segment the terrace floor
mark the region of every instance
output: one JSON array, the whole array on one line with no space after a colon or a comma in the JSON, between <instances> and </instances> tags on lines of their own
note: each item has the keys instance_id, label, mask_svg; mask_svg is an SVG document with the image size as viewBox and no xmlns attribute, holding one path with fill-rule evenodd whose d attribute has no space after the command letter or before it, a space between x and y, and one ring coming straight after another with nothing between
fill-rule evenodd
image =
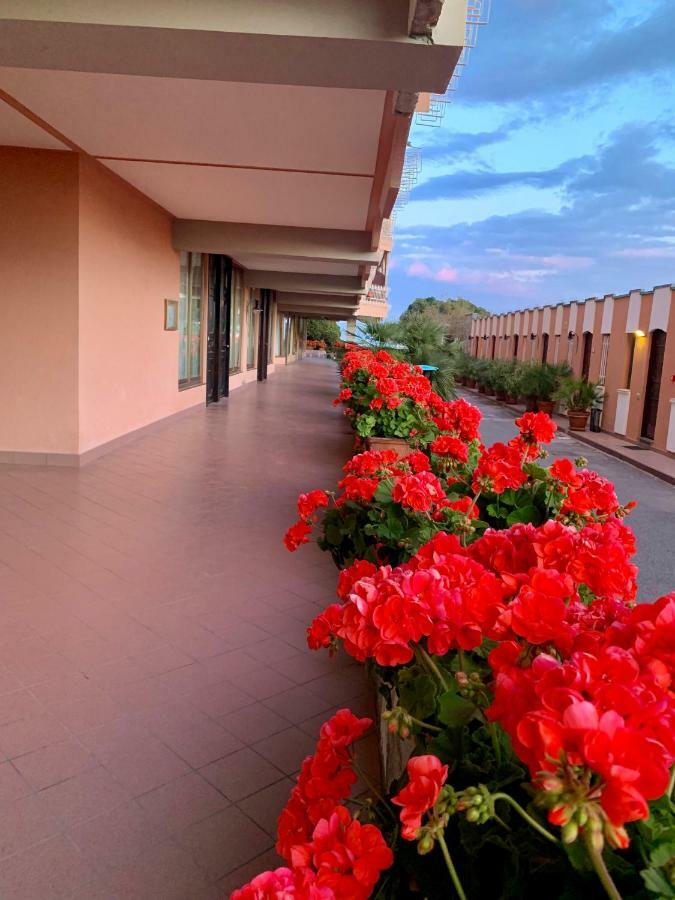
<instances>
[{"instance_id":1,"label":"terrace floor","mask_svg":"<svg viewBox=\"0 0 675 900\"><path fill-rule=\"evenodd\" d=\"M317 487L332 487L350 450L350 435L331 404L338 382L333 362L308 360L275 373L265 385L247 385L218 407L201 408L81 469L0 466L0 894L1 900L199 898L221 897L262 869L279 864L272 850L275 822L303 757L312 750L319 724L340 704L363 712L370 702L362 668L306 650L305 629L312 615L333 599L337 570L313 544L291 556L282 545L282 533L293 520L297 493Z\"/></svg>"}]
</instances>

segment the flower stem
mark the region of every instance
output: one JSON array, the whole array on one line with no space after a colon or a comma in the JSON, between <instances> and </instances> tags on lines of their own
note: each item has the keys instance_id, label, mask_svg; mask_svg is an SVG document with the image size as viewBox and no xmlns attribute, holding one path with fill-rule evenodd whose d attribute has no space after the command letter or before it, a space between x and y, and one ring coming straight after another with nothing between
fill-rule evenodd
<instances>
[{"instance_id":1,"label":"flower stem","mask_svg":"<svg viewBox=\"0 0 675 900\"><path fill-rule=\"evenodd\" d=\"M460 900L467 900L466 895L464 891L458 875L453 863L448 847L442 834L439 834L438 841L442 851L449 874Z\"/></svg>"},{"instance_id":2,"label":"flower stem","mask_svg":"<svg viewBox=\"0 0 675 900\"><path fill-rule=\"evenodd\" d=\"M417 650L419 651L420 658L429 670L437 679L443 691L448 691L449 687L442 673L432 658L422 646L418 646Z\"/></svg>"},{"instance_id":3,"label":"flower stem","mask_svg":"<svg viewBox=\"0 0 675 900\"><path fill-rule=\"evenodd\" d=\"M557 839L549 832L535 819L526 812L519 803L512 798L508 793L498 792L490 795L493 805L496 800L503 800L508 804L534 829L549 841L555 844L559 843Z\"/></svg>"},{"instance_id":4,"label":"flower stem","mask_svg":"<svg viewBox=\"0 0 675 900\"><path fill-rule=\"evenodd\" d=\"M594 846L592 836L590 830L584 828L584 841L588 854L596 873L608 896L612 900L622 900L621 896L607 868L601 851Z\"/></svg>"},{"instance_id":5,"label":"flower stem","mask_svg":"<svg viewBox=\"0 0 675 900\"><path fill-rule=\"evenodd\" d=\"M409 719L415 724L422 728L438 733L442 733L443 729L439 727L423 721L413 716L408 713Z\"/></svg>"},{"instance_id":6,"label":"flower stem","mask_svg":"<svg viewBox=\"0 0 675 900\"><path fill-rule=\"evenodd\" d=\"M396 822L396 818L389 805L380 792L375 786L362 768L360 767L355 758L352 758L352 764L355 771L361 778L366 786L387 811L391 818L393 818Z\"/></svg>"},{"instance_id":7,"label":"flower stem","mask_svg":"<svg viewBox=\"0 0 675 900\"><path fill-rule=\"evenodd\" d=\"M487 724L487 728L491 741L497 766L500 767L502 762L502 758L501 749L495 727L495 723L488 721Z\"/></svg>"}]
</instances>

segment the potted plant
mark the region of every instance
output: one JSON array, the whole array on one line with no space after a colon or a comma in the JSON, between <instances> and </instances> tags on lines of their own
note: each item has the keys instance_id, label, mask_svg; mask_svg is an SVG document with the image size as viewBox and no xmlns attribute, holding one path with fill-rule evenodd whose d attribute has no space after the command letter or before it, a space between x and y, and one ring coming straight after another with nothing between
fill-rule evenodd
<instances>
[{"instance_id":1,"label":"potted plant","mask_svg":"<svg viewBox=\"0 0 675 900\"><path fill-rule=\"evenodd\" d=\"M490 381L490 361L485 359L480 359L475 361L474 374L479 393L483 394L487 394Z\"/></svg>"},{"instance_id":2,"label":"potted plant","mask_svg":"<svg viewBox=\"0 0 675 900\"><path fill-rule=\"evenodd\" d=\"M518 363L514 361L512 368L507 374L505 378L505 384L506 402L510 404L517 404L522 394L521 388L522 364Z\"/></svg>"},{"instance_id":3,"label":"potted plant","mask_svg":"<svg viewBox=\"0 0 675 900\"><path fill-rule=\"evenodd\" d=\"M465 386L472 389L476 387L476 365L479 361L473 357L468 357L465 364L465 371L464 382Z\"/></svg>"},{"instance_id":4,"label":"potted plant","mask_svg":"<svg viewBox=\"0 0 675 900\"><path fill-rule=\"evenodd\" d=\"M592 382L568 377L562 380L554 396L566 407L570 430L581 431L586 429L591 406L598 398L598 385Z\"/></svg>"},{"instance_id":5,"label":"potted plant","mask_svg":"<svg viewBox=\"0 0 675 900\"><path fill-rule=\"evenodd\" d=\"M509 379L516 366L515 362L511 360L496 360L493 364L492 384L494 388L497 400L501 402L506 402L508 395L508 385Z\"/></svg>"}]
</instances>

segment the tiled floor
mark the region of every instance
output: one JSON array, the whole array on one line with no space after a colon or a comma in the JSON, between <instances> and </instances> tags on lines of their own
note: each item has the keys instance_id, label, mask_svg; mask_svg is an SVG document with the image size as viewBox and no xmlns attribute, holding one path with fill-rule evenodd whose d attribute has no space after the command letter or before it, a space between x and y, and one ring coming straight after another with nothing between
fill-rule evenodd
<instances>
[{"instance_id":1,"label":"tiled floor","mask_svg":"<svg viewBox=\"0 0 675 900\"><path fill-rule=\"evenodd\" d=\"M266 385L243 387L221 406L200 409L81 470L0 466L0 896L2 900L219 898L257 871L277 863L272 850L275 821L304 755L311 751L319 724L338 704L367 709L370 699L361 669L306 650L305 629L311 616L333 598L337 570L313 544L291 556L280 542L300 490L333 486L350 448L350 436L331 402L337 385L334 363L307 361L275 373Z\"/></svg>"}]
</instances>

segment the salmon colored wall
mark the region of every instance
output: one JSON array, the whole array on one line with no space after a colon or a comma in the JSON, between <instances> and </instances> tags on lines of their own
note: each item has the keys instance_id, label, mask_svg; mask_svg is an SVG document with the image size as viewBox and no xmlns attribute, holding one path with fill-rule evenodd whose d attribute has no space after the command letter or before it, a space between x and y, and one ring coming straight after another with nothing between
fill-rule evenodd
<instances>
[{"instance_id":1,"label":"salmon colored wall","mask_svg":"<svg viewBox=\"0 0 675 900\"><path fill-rule=\"evenodd\" d=\"M662 450L666 449L671 406L671 401L675 396L675 383L673 379L675 375L675 316L673 298L671 293L671 301L665 348L656 427L654 439L654 447Z\"/></svg>"},{"instance_id":2,"label":"salmon colored wall","mask_svg":"<svg viewBox=\"0 0 675 900\"><path fill-rule=\"evenodd\" d=\"M179 298L179 257L171 243L171 218L95 161L83 156L79 158L80 173L79 242L79 347L80 355L79 388L80 396L79 453L191 406L205 404L205 385L178 391L178 332L163 331L164 298Z\"/></svg>"},{"instance_id":3,"label":"salmon colored wall","mask_svg":"<svg viewBox=\"0 0 675 900\"><path fill-rule=\"evenodd\" d=\"M631 440L638 440L640 437L643 413L643 407L649 357L650 343L649 325L653 295L650 293L641 295L640 311L638 328L646 335L636 339L630 388L630 401L626 437Z\"/></svg>"},{"instance_id":4,"label":"salmon colored wall","mask_svg":"<svg viewBox=\"0 0 675 900\"><path fill-rule=\"evenodd\" d=\"M616 413L617 399L617 390L626 388L628 360L629 336L625 333L628 308L628 297L615 297L614 299L607 368L605 383L605 397L603 407L602 429L613 433Z\"/></svg>"},{"instance_id":5,"label":"salmon colored wall","mask_svg":"<svg viewBox=\"0 0 675 900\"><path fill-rule=\"evenodd\" d=\"M77 451L78 432L77 383L78 379L77 330L78 163L76 154L67 152L0 147L0 192L2 210L0 228L0 451L72 453Z\"/></svg>"}]
</instances>

